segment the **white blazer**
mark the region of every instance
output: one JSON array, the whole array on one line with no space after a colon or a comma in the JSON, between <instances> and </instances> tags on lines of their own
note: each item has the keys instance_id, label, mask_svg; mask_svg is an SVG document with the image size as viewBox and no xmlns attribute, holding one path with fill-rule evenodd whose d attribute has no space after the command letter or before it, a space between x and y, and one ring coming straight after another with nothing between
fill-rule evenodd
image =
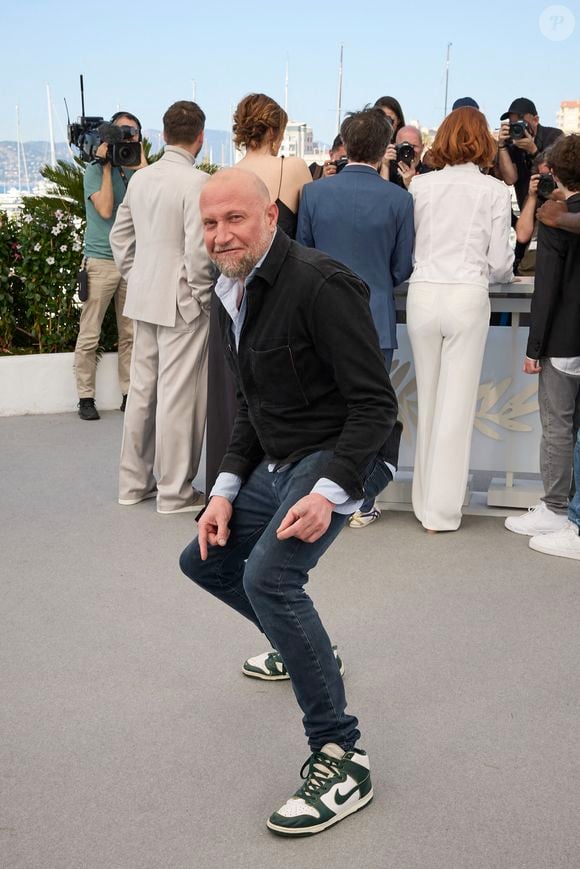
<instances>
[{"instance_id":1,"label":"white blazer","mask_svg":"<svg viewBox=\"0 0 580 869\"><path fill-rule=\"evenodd\" d=\"M177 309L187 323L193 322L203 311L208 313L213 282L213 269L203 242L203 232L199 206L200 193L209 176L195 168L193 155L176 146L166 146L164 155L156 162L134 173L110 234L110 243L116 265L128 284L124 314L129 318L163 326L175 326Z\"/></svg>"}]
</instances>

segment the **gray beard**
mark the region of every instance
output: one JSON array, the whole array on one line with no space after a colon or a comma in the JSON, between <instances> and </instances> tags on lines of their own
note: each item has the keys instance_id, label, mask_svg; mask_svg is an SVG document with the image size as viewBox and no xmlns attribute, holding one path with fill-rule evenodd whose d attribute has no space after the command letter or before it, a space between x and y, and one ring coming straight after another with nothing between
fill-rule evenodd
<instances>
[{"instance_id":1,"label":"gray beard","mask_svg":"<svg viewBox=\"0 0 580 869\"><path fill-rule=\"evenodd\" d=\"M217 258L212 260L222 275L231 278L244 278L248 276L261 257L248 251L242 258L234 263L229 264L226 258L220 262Z\"/></svg>"}]
</instances>

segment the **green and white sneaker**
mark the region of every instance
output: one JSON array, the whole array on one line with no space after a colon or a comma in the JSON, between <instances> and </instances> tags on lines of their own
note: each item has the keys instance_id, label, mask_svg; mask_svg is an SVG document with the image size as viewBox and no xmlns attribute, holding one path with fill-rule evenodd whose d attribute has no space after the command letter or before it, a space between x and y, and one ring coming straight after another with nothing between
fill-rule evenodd
<instances>
[{"instance_id":1,"label":"green and white sneaker","mask_svg":"<svg viewBox=\"0 0 580 869\"><path fill-rule=\"evenodd\" d=\"M290 678L282 658L278 652L274 650L256 656L249 659L244 662L242 670L243 674L249 677L270 681L288 680ZM337 646L333 645L332 648L336 658L341 676L344 676L344 665L337 651Z\"/></svg>"},{"instance_id":2,"label":"green and white sneaker","mask_svg":"<svg viewBox=\"0 0 580 869\"><path fill-rule=\"evenodd\" d=\"M368 754L356 748L344 753L341 747L333 743L328 743L318 752L313 753L302 767L301 776L305 781L301 788L276 812L271 815L266 826L276 834L288 836L300 836L313 835L322 831L362 808L372 800L373 795ZM304 776L306 766L309 772Z\"/></svg>"}]
</instances>

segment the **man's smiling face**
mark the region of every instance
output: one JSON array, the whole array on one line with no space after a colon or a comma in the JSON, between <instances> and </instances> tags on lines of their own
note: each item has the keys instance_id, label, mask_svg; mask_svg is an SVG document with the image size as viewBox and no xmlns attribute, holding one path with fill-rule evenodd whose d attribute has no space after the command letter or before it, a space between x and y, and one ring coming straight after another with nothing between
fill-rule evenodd
<instances>
[{"instance_id":1,"label":"man's smiling face","mask_svg":"<svg viewBox=\"0 0 580 869\"><path fill-rule=\"evenodd\" d=\"M207 183L202 192L200 202L205 244L209 255L222 274L234 278L246 277L268 249L276 226L278 210L275 204L271 203L267 188L254 174L243 170L232 169L219 172Z\"/></svg>"}]
</instances>

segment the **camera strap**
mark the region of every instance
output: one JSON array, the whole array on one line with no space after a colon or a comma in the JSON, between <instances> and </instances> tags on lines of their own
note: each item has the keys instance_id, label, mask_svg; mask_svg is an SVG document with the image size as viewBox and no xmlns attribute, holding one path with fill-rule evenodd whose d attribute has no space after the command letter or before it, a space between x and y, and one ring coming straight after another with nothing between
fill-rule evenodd
<instances>
[{"instance_id":1,"label":"camera strap","mask_svg":"<svg viewBox=\"0 0 580 869\"><path fill-rule=\"evenodd\" d=\"M127 189L129 181L122 167L117 167L121 178L125 186L125 189Z\"/></svg>"}]
</instances>

